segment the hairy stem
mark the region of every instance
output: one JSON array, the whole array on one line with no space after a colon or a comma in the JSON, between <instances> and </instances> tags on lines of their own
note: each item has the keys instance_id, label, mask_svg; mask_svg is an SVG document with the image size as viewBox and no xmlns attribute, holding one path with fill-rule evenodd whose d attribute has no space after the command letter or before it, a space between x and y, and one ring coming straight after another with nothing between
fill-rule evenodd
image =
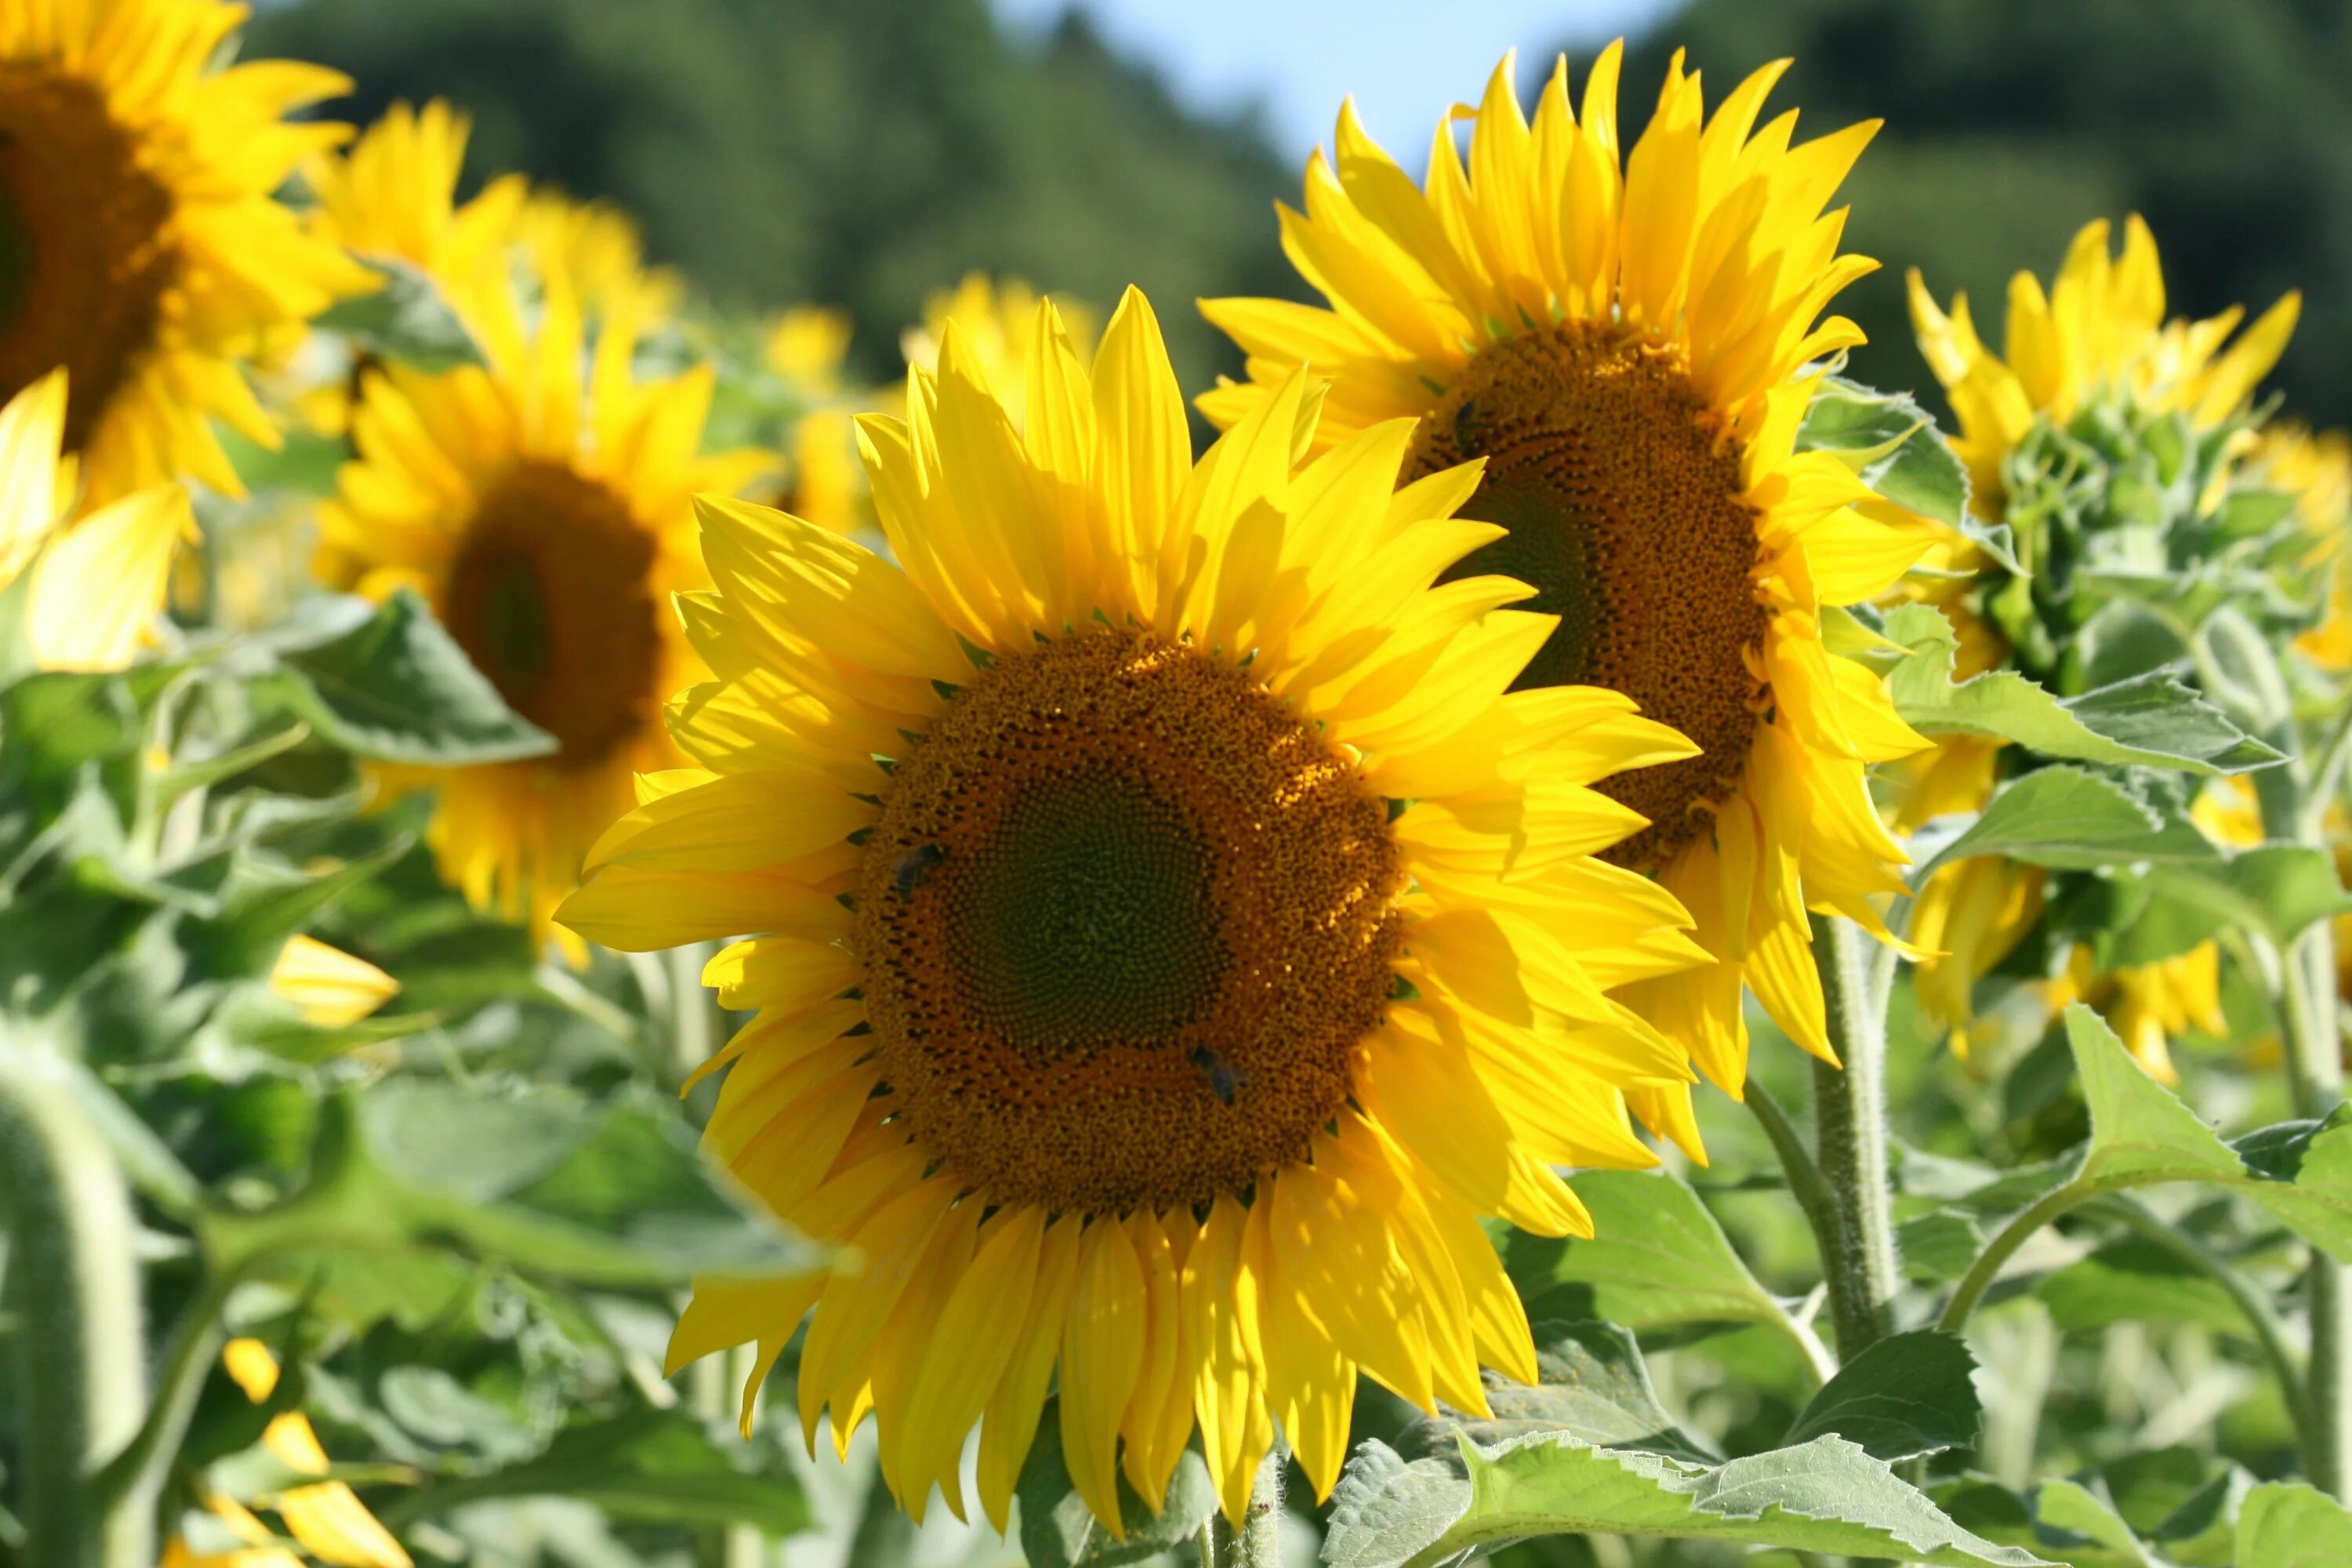
<instances>
[{"instance_id":1,"label":"hairy stem","mask_svg":"<svg viewBox=\"0 0 2352 1568\"><path fill-rule=\"evenodd\" d=\"M1287 1458L1286 1448L1279 1442L1271 1445L1254 1479L1249 1501L1237 1535L1234 1560L1238 1568L1280 1568L1280 1543L1284 1472Z\"/></svg>"},{"instance_id":2,"label":"hairy stem","mask_svg":"<svg viewBox=\"0 0 2352 1568\"><path fill-rule=\"evenodd\" d=\"M2301 1115L2315 1118L2329 1115L2343 1100L2345 1084L2331 922L2322 919L2305 931L2281 954L2277 1006L2292 1095ZM2352 1497L2352 1284L2343 1264L2314 1248L2306 1281L2311 1342L2307 1394L2314 1431L2305 1454L2307 1479L2337 1500ZM2323 848L2323 797L2314 799L2309 763L2263 770L2254 777L2266 836ZM2341 763L2348 722L2340 722L2317 758L2317 772L2331 780Z\"/></svg>"},{"instance_id":3,"label":"hairy stem","mask_svg":"<svg viewBox=\"0 0 2352 1568\"><path fill-rule=\"evenodd\" d=\"M1811 946L1824 994L1829 1037L1843 1067L1813 1064L1818 1171L1836 1202L1823 1261L1840 1357L1848 1363L1894 1328L1894 1300L1901 1280L1894 1237L1884 1075L1886 1047L1884 1016L1875 995L1870 940L1857 925L1840 918L1813 916Z\"/></svg>"},{"instance_id":4,"label":"hairy stem","mask_svg":"<svg viewBox=\"0 0 2352 1568\"><path fill-rule=\"evenodd\" d=\"M104 1510L95 1484L97 1468L137 1435L145 1405L141 1290L129 1188L110 1149L63 1081L16 1043L0 1041L0 1184L9 1224L9 1286L17 1313L17 1391L21 1420L16 1494L25 1534L25 1562L48 1568L151 1568L156 1558L152 1509Z\"/></svg>"}]
</instances>

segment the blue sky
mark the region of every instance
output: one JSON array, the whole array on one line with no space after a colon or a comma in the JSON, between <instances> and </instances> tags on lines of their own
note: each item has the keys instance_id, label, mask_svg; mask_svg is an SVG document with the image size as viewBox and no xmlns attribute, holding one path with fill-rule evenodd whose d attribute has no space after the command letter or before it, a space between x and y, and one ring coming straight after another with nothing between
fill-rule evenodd
<instances>
[{"instance_id":1,"label":"blue sky","mask_svg":"<svg viewBox=\"0 0 2352 1568\"><path fill-rule=\"evenodd\" d=\"M1318 143L1327 143L1340 100L1352 92L1369 131L1411 168L1418 170L1435 119L1453 101L1475 99L1495 62L1515 44L1526 56L1565 40L1588 51L1622 32L1637 31L1671 6L1672 0L993 0L999 12L1018 28L1044 29L1075 5L1123 52L1158 65L1188 104L1213 110L1262 103L1280 151L1301 161Z\"/></svg>"}]
</instances>

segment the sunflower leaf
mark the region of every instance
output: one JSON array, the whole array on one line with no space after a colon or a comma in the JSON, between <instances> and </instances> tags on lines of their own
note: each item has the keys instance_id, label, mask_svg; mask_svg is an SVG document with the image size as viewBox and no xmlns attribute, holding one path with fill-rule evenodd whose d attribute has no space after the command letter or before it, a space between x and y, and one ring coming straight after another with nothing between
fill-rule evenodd
<instances>
[{"instance_id":1,"label":"sunflower leaf","mask_svg":"<svg viewBox=\"0 0 2352 1568\"><path fill-rule=\"evenodd\" d=\"M1923 1329L1878 1341L1837 1373L1796 1418L1783 1442L1791 1447L1830 1433L1853 1443L1876 1458L1893 1463L1973 1445L1981 1422L1981 1405L1972 1379L1977 1361L1958 1335Z\"/></svg>"},{"instance_id":2,"label":"sunflower leaf","mask_svg":"<svg viewBox=\"0 0 2352 1568\"><path fill-rule=\"evenodd\" d=\"M562 1497L593 1504L614 1521L654 1524L750 1525L771 1536L782 1536L808 1527L810 1512L800 1489L772 1466L761 1474L744 1469L698 1420L678 1410L636 1409L611 1416L580 1420L559 1431L541 1453L475 1474L444 1479L395 1495L380 1510L386 1523L397 1528L486 1500L538 1496Z\"/></svg>"},{"instance_id":3,"label":"sunflower leaf","mask_svg":"<svg viewBox=\"0 0 2352 1568\"><path fill-rule=\"evenodd\" d=\"M1617 1324L1582 1321L1533 1324L1539 1379L1533 1386L1521 1384L1490 1372L1485 1376L1491 1416L1466 1420L1448 1413L1412 1423L1399 1440L1405 1453L1443 1457L1453 1453L1457 1433L1488 1445L1535 1433L1559 1433L1601 1446L1647 1450L1703 1464L1717 1458L1683 1431L1660 1403L1633 1333Z\"/></svg>"},{"instance_id":4,"label":"sunflower leaf","mask_svg":"<svg viewBox=\"0 0 2352 1568\"><path fill-rule=\"evenodd\" d=\"M1600 1533L1700 1540L1965 1568L2037 1568L2045 1561L2020 1548L1998 1545L1962 1528L1864 1449L1834 1435L1716 1466L1693 1465L1645 1451L1593 1447L1564 1435L1536 1435L1486 1447L1462 1437L1455 1464L1428 1458L1410 1465L1377 1441L1360 1446L1339 1486L1323 1561L1339 1568L1422 1568L1487 1542L1539 1535Z\"/></svg>"},{"instance_id":5,"label":"sunflower leaf","mask_svg":"<svg viewBox=\"0 0 2352 1568\"><path fill-rule=\"evenodd\" d=\"M2219 862L2220 853L2186 816L2161 800L2130 787L2130 780L2071 766L2052 766L2031 773L2004 787L1974 822L1916 869L1913 885L1921 886L1941 866L1971 857L1994 856L2052 868L2081 869L2138 864L2174 865Z\"/></svg>"},{"instance_id":6,"label":"sunflower leaf","mask_svg":"<svg viewBox=\"0 0 2352 1568\"><path fill-rule=\"evenodd\" d=\"M2015 671L1991 671L1958 683L1952 679L1958 642L1940 611L1926 605L1907 605L1885 616L1885 637L1912 650L1887 676L1889 694L1904 721L1925 735L1963 734L2010 742L2055 760L2174 770L2208 776L2242 772L2279 762L2280 754L2231 722L2221 710L2164 671L2148 671L2070 699L2062 699Z\"/></svg>"},{"instance_id":7,"label":"sunflower leaf","mask_svg":"<svg viewBox=\"0 0 2352 1568\"><path fill-rule=\"evenodd\" d=\"M1125 1534L1121 1540L1096 1521L1067 1474L1061 1443L1057 1400L1049 1397L1017 1485L1019 1540L1030 1568L1105 1568L1152 1559L1193 1539L1217 1510L1216 1489L1199 1453L1189 1448L1180 1456L1166 1495L1157 1509L1148 1507L1121 1475L1117 1483Z\"/></svg>"},{"instance_id":8,"label":"sunflower leaf","mask_svg":"<svg viewBox=\"0 0 2352 1568\"><path fill-rule=\"evenodd\" d=\"M404 587L362 620L342 626L319 640L281 648L278 670L256 684L330 742L358 756L381 761L448 766L507 761L549 753L557 742L511 710L417 596Z\"/></svg>"},{"instance_id":9,"label":"sunflower leaf","mask_svg":"<svg viewBox=\"0 0 2352 1568\"><path fill-rule=\"evenodd\" d=\"M1932 416L1906 393L1884 393L1842 377L1827 377L1809 406L1794 444L1798 450L1828 452L1844 461L1878 494L1912 512L1957 530L1966 525L1969 490L1966 468L1937 426ZM2007 565L2005 542L1997 552Z\"/></svg>"},{"instance_id":10,"label":"sunflower leaf","mask_svg":"<svg viewBox=\"0 0 2352 1568\"><path fill-rule=\"evenodd\" d=\"M2263 932L2282 947L2317 921L2352 911L2352 897L2341 885L2333 858L2326 849L2274 843L2244 850L2220 863L2159 867L2150 874L2150 897L2128 927L2117 933L2109 962L2117 966L2147 963L2184 952L2229 927Z\"/></svg>"},{"instance_id":11,"label":"sunflower leaf","mask_svg":"<svg viewBox=\"0 0 2352 1568\"><path fill-rule=\"evenodd\" d=\"M2255 1488L2246 1498L2238 1519L2236 1561L2242 1568L2329 1568L2352 1560L2352 1512L2311 1487L2294 1482L2275 1482Z\"/></svg>"},{"instance_id":12,"label":"sunflower leaf","mask_svg":"<svg viewBox=\"0 0 2352 1568\"><path fill-rule=\"evenodd\" d=\"M1508 1269L1528 1300L1531 1317L1600 1320L1637 1330L1706 1323L1754 1323L1780 1328L1787 1321L1779 1301L1752 1277L1714 1217L1689 1186L1673 1174L1598 1170L1578 1174L1570 1184L1593 1217L1596 1237L1587 1240L1558 1240L1513 1232L1507 1248Z\"/></svg>"}]
</instances>

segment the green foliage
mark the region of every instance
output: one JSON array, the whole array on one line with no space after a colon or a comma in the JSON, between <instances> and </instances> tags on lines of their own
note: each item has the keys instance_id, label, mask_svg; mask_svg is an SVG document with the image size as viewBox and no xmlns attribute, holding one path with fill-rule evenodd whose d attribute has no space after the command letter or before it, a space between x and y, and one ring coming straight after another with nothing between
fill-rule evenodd
<instances>
[{"instance_id":1,"label":"green foliage","mask_svg":"<svg viewBox=\"0 0 2352 1568\"><path fill-rule=\"evenodd\" d=\"M2046 1559L1984 1540L1953 1522L1884 1463L1836 1436L1711 1467L1680 1463L1651 1452L1589 1447L1561 1434L1515 1438L1488 1448L1462 1438L1458 1468L1434 1458L1407 1463L1384 1446L1368 1445L1357 1452L1338 1495L1324 1561L1339 1568L1387 1568L1439 1563L1472 1545L1537 1533L1597 1532L1793 1548L1963 1568L2033 1568Z\"/></svg>"},{"instance_id":2,"label":"green foliage","mask_svg":"<svg viewBox=\"0 0 2352 1568\"><path fill-rule=\"evenodd\" d=\"M1839 1370L1801 1413L1784 1439L1793 1448L1822 1436L1842 1436L1878 1459L1897 1463L1974 1444L1981 1414L1972 1378L1977 1361L1958 1336L1931 1330L1893 1335L1874 1343Z\"/></svg>"},{"instance_id":3,"label":"green foliage","mask_svg":"<svg viewBox=\"0 0 2352 1568\"><path fill-rule=\"evenodd\" d=\"M1117 1483L1126 1537L1117 1538L1094 1518L1067 1475L1061 1439L1057 1400L1049 1398L1016 1488L1020 1545L1031 1568L1108 1568L1150 1561L1171 1550L1188 1546L1217 1512L1216 1489L1198 1451L1189 1449L1180 1456L1166 1494L1156 1508L1146 1505L1122 1475Z\"/></svg>"}]
</instances>

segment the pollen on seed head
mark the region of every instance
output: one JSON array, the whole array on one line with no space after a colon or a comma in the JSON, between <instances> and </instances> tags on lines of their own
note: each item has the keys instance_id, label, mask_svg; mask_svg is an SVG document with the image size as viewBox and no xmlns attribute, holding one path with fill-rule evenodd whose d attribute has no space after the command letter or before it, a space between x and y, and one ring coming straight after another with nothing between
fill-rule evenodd
<instances>
[{"instance_id":1,"label":"pollen on seed head","mask_svg":"<svg viewBox=\"0 0 2352 1568\"><path fill-rule=\"evenodd\" d=\"M990 1200L1087 1213L1173 1207L1244 1191L1266 1172L1297 1160L1350 1094L1356 1053L1388 1003L1401 921L1390 905L1402 878L1385 806L1344 757L1233 665L1143 632L1099 626L1000 657L953 698L939 725L901 765L864 854L856 935L883 1075L917 1142Z\"/></svg>"},{"instance_id":2,"label":"pollen on seed head","mask_svg":"<svg viewBox=\"0 0 2352 1568\"><path fill-rule=\"evenodd\" d=\"M1485 457L1481 488L1461 515L1502 525L1509 532L1463 560L1449 575L1507 574L1538 590L1521 608L1559 616L1561 623L1517 682L1521 687L1587 683L1621 691L1703 748L1700 755L1620 774L1599 787L1653 823L1606 854L1618 864L1653 869L1696 837L1743 778L1758 715L1769 703L1751 656L1763 640L1768 616L1752 579L1758 553L1755 513L1742 500L1740 456L1676 356L1615 325L1571 321L1494 343L1474 358L1416 431L1410 478Z\"/></svg>"}]
</instances>

